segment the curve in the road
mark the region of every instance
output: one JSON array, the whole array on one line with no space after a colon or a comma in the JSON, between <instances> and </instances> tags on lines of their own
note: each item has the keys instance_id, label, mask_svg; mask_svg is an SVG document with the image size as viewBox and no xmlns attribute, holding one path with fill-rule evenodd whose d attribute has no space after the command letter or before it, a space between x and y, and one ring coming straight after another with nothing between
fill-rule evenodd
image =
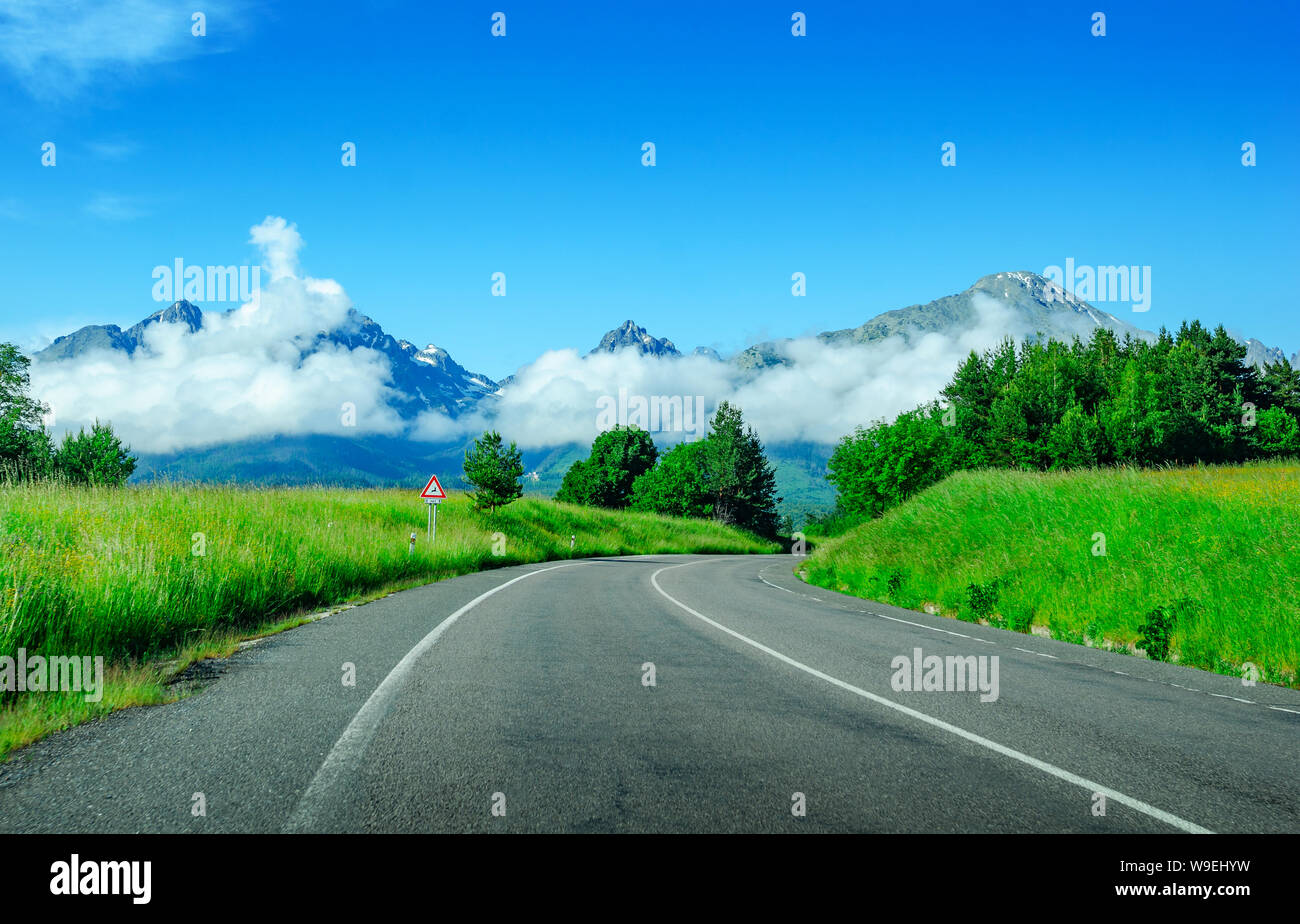
<instances>
[{"instance_id":1,"label":"curve in the road","mask_svg":"<svg viewBox=\"0 0 1300 924\"><path fill-rule=\"evenodd\" d=\"M665 571L700 563L691 562L680 565L667 566L656 571L650 576L650 583L659 594L676 606L710 626L794 668L876 704L896 711L1004 756L1020 762L1092 793L1099 793L1109 799L1187 833L1210 834L1211 830L1116 790L924 713L877 695L811 667L713 620L668 594L658 583L658 576Z\"/></svg>"}]
</instances>

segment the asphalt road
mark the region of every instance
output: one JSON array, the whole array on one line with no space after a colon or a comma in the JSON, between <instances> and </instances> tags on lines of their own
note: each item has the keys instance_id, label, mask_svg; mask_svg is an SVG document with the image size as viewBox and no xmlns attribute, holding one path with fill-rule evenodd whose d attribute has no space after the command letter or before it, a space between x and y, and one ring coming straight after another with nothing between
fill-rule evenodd
<instances>
[{"instance_id":1,"label":"asphalt road","mask_svg":"<svg viewBox=\"0 0 1300 924\"><path fill-rule=\"evenodd\" d=\"M266 640L234 656L211 684L173 705L127 710L36 743L0 767L0 830L7 832L514 832L525 831L1192 832L1300 832L1300 693L907 611L809 587L794 578L790 557L658 556L531 565L462 577L386 597ZM985 702L978 691L895 691L893 659L922 655L998 657L998 697ZM344 663L355 665L355 686L344 685ZM207 815L194 815L195 793L202 793Z\"/></svg>"}]
</instances>

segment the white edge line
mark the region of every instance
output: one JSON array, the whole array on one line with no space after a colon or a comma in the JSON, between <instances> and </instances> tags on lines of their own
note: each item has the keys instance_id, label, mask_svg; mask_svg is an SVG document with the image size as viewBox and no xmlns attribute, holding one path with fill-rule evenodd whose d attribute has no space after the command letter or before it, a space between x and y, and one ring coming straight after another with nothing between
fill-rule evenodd
<instances>
[{"instance_id":1,"label":"white edge line","mask_svg":"<svg viewBox=\"0 0 1300 924\"><path fill-rule=\"evenodd\" d=\"M658 575L667 570L692 564L674 565L659 569L651 575L650 583L661 596L691 615L746 644L808 674L884 707L894 710L1034 768L1092 793L1099 793L1112 800L1188 833L1209 835L1212 831L1127 795L934 717L857 687L802 663L743 635L705 616L665 592L657 581Z\"/></svg>"},{"instance_id":2,"label":"white edge line","mask_svg":"<svg viewBox=\"0 0 1300 924\"><path fill-rule=\"evenodd\" d=\"M802 596L804 595L795 591L782 587L771 582L764 578L761 572L758 575L759 579L764 583L774 588L795 595Z\"/></svg>"},{"instance_id":3,"label":"white edge line","mask_svg":"<svg viewBox=\"0 0 1300 924\"><path fill-rule=\"evenodd\" d=\"M326 757L281 830L286 833L316 830L319 811L324 797L359 764L370 742L400 689L418 661L459 618L486 599L520 581L548 571L586 563L572 562L531 571L498 585L476 597L447 617L412 647L376 688L354 716Z\"/></svg>"}]
</instances>

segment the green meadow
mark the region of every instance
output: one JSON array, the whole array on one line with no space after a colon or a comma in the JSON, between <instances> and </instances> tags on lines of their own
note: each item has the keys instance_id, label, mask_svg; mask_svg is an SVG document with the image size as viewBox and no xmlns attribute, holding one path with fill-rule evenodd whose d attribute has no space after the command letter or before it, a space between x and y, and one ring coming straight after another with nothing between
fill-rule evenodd
<instances>
[{"instance_id":1,"label":"green meadow","mask_svg":"<svg viewBox=\"0 0 1300 924\"><path fill-rule=\"evenodd\" d=\"M167 485L115 489L38 484L0 486L0 654L103 655L108 674L102 703L87 703L80 694L0 693L0 755L51 731L117 708L172 699L167 681L180 669L201 658L229 654L243 639L300 624L309 612L483 569L573 557L678 553L761 553L779 550L776 545L713 522L573 506L535 499L522 499L492 514L474 510L467 496L454 494L440 506L435 545L425 540L426 508L411 491L322 488L247 489L238 487ZM413 553L408 551L411 532L418 533Z\"/></svg>"},{"instance_id":2,"label":"green meadow","mask_svg":"<svg viewBox=\"0 0 1300 924\"><path fill-rule=\"evenodd\" d=\"M827 588L906 607L1023 631L1049 632L1055 639L1159 656L1186 665L1239 676L1253 664L1263 681L1296 686L1300 657L1300 465L1292 460L1239 465L1149 469L1104 469L1054 473L986 470L956 473L900 505L821 544L800 568L810 582Z\"/></svg>"}]
</instances>

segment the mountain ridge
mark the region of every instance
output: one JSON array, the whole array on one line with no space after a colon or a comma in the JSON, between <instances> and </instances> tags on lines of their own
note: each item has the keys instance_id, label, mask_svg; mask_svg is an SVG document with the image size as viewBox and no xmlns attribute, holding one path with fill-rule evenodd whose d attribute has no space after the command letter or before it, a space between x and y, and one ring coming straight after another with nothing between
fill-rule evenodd
<instances>
[{"instance_id":1,"label":"mountain ridge","mask_svg":"<svg viewBox=\"0 0 1300 924\"><path fill-rule=\"evenodd\" d=\"M417 479L424 470L456 471L468 438L449 436L433 443L413 436L347 436L323 432L250 439L142 456L137 480L174 477L219 480L234 478L261 483L306 483L322 481L363 484L395 484ZM856 327L821 332L814 339L828 345L876 344L895 336L906 343L926 334L951 334L981 322L992 303L1000 304L1008 335L1026 331L1065 340L1104 327L1119 334L1150 339L1156 336L1065 292L1034 273L1010 272L983 276L965 291L875 315ZM430 410L455 418L470 412L490 409L515 383L515 374L498 381L460 366L446 349L431 343L423 347L387 333L378 322L350 307L344 321L332 330L320 332L300 349L302 358L327 345L352 350L368 348L388 359L395 412L408 423ZM726 359L706 347L684 354L669 339L656 337L630 318L604 334L586 357L627 353L670 363L697 355L756 375L767 367L797 364L783 349L792 339L756 344ZM98 349L116 350L131 356L148 347L147 334L155 325L180 323L193 335L205 327L204 311L183 299L153 313L125 331L113 325L89 325L57 339L33 357L39 362L67 362ZM834 498L822 479L831 447L820 443L769 443L782 494L806 510L830 505ZM567 444L525 449L525 463L536 476L525 486L528 493L553 492L569 463L585 454L585 446ZM1282 352L1253 339L1245 341L1253 364L1285 358Z\"/></svg>"}]
</instances>

